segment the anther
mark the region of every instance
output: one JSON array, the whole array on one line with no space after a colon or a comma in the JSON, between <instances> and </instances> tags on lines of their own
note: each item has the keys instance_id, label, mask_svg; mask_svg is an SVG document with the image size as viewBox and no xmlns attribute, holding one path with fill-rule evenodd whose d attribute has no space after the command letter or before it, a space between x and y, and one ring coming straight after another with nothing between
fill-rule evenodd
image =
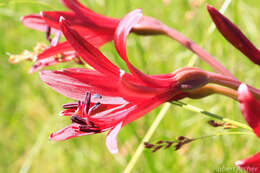
<instances>
[{"instance_id":1,"label":"anther","mask_svg":"<svg viewBox=\"0 0 260 173\"><path fill-rule=\"evenodd\" d=\"M98 102L92 106L89 110L88 112L89 114L90 115L92 111L96 110L99 106L100 108L101 103L99 102Z\"/></svg>"},{"instance_id":2,"label":"anther","mask_svg":"<svg viewBox=\"0 0 260 173\"><path fill-rule=\"evenodd\" d=\"M47 26L46 31L46 38L51 44L52 39L50 38L51 32L51 27L49 26Z\"/></svg>"},{"instance_id":3,"label":"anther","mask_svg":"<svg viewBox=\"0 0 260 173\"><path fill-rule=\"evenodd\" d=\"M90 127L97 128L98 128L92 121L88 121L88 122L90 126Z\"/></svg>"},{"instance_id":4,"label":"anther","mask_svg":"<svg viewBox=\"0 0 260 173\"><path fill-rule=\"evenodd\" d=\"M63 109L73 109L78 107L78 103L66 103L68 104L64 104L62 105Z\"/></svg>"},{"instance_id":5,"label":"anther","mask_svg":"<svg viewBox=\"0 0 260 173\"><path fill-rule=\"evenodd\" d=\"M86 125L81 125L83 126L79 126L79 130L82 132L90 132L99 133L102 131L99 129L92 129L88 127L90 126Z\"/></svg>"},{"instance_id":6,"label":"anther","mask_svg":"<svg viewBox=\"0 0 260 173\"><path fill-rule=\"evenodd\" d=\"M83 115L87 114L89 110L90 106L91 98L91 93L89 92L87 92L85 98L85 100L83 104Z\"/></svg>"},{"instance_id":7,"label":"anther","mask_svg":"<svg viewBox=\"0 0 260 173\"><path fill-rule=\"evenodd\" d=\"M72 115L71 118L72 123L76 123L82 125L87 125L86 120L85 119L80 117L76 115Z\"/></svg>"},{"instance_id":8,"label":"anther","mask_svg":"<svg viewBox=\"0 0 260 173\"><path fill-rule=\"evenodd\" d=\"M96 98L101 99L102 97L102 96L98 94L94 94L92 98Z\"/></svg>"}]
</instances>

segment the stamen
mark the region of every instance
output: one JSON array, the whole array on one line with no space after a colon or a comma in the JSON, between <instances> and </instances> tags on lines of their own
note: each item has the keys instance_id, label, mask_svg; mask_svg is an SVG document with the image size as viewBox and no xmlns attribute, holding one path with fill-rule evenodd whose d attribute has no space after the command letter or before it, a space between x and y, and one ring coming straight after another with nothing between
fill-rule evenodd
<instances>
[{"instance_id":1,"label":"stamen","mask_svg":"<svg viewBox=\"0 0 260 173\"><path fill-rule=\"evenodd\" d=\"M91 97L101 99L102 97L102 96L98 94L95 94Z\"/></svg>"},{"instance_id":2,"label":"stamen","mask_svg":"<svg viewBox=\"0 0 260 173\"><path fill-rule=\"evenodd\" d=\"M99 133L102 131L99 129L92 129L88 127L90 126L84 125L80 126L79 125L79 130L82 132L90 132Z\"/></svg>"},{"instance_id":3,"label":"stamen","mask_svg":"<svg viewBox=\"0 0 260 173\"><path fill-rule=\"evenodd\" d=\"M86 120L85 119L80 117L76 115L72 115L71 118L72 123L76 123L82 125L87 125Z\"/></svg>"},{"instance_id":4,"label":"stamen","mask_svg":"<svg viewBox=\"0 0 260 173\"><path fill-rule=\"evenodd\" d=\"M46 31L46 38L51 44L52 39L50 38L51 32L51 27L49 26L47 26Z\"/></svg>"},{"instance_id":5,"label":"stamen","mask_svg":"<svg viewBox=\"0 0 260 173\"><path fill-rule=\"evenodd\" d=\"M70 109L77 108L78 107L78 103L66 103L68 104L64 104L62 105L63 109Z\"/></svg>"},{"instance_id":6,"label":"stamen","mask_svg":"<svg viewBox=\"0 0 260 173\"><path fill-rule=\"evenodd\" d=\"M90 125L90 127L97 128L98 128L92 121L88 121L88 122Z\"/></svg>"},{"instance_id":7,"label":"stamen","mask_svg":"<svg viewBox=\"0 0 260 173\"><path fill-rule=\"evenodd\" d=\"M81 101L78 101L78 107L80 107L82 103Z\"/></svg>"},{"instance_id":8,"label":"stamen","mask_svg":"<svg viewBox=\"0 0 260 173\"><path fill-rule=\"evenodd\" d=\"M90 106L91 98L91 93L89 92L87 92L85 98L85 100L83 104L83 115L87 114L89 110Z\"/></svg>"},{"instance_id":9,"label":"stamen","mask_svg":"<svg viewBox=\"0 0 260 173\"><path fill-rule=\"evenodd\" d=\"M90 116L91 112L95 110L99 107L100 107L101 103L99 102L98 102L95 104L90 108L88 113L89 113Z\"/></svg>"}]
</instances>

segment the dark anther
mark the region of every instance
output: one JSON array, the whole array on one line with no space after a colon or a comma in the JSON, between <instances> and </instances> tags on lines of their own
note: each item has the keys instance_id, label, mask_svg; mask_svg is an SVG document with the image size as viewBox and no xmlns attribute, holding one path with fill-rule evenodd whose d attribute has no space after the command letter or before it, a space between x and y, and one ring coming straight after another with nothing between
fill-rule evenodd
<instances>
[{"instance_id":1,"label":"dark anther","mask_svg":"<svg viewBox=\"0 0 260 173\"><path fill-rule=\"evenodd\" d=\"M88 121L88 122L90 126L90 127L97 128L98 128L92 121Z\"/></svg>"},{"instance_id":2,"label":"dark anther","mask_svg":"<svg viewBox=\"0 0 260 173\"><path fill-rule=\"evenodd\" d=\"M98 94L95 94L94 93L93 98L97 98L101 99L102 97L102 96Z\"/></svg>"},{"instance_id":3,"label":"dark anther","mask_svg":"<svg viewBox=\"0 0 260 173\"><path fill-rule=\"evenodd\" d=\"M81 125L83 126L79 126L79 130L82 132L90 132L99 133L102 131L99 129L95 129L91 128L90 129L88 125Z\"/></svg>"},{"instance_id":4,"label":"dark anther","mask_svg":"<svg viewBox=\"0 0 260 173\"><path fill-rule=\"evenodd\" d=\"M89 92L87 92L85 98L85 100L83 104L83 115L87 114L89 110L91 98L91 93Z\"/></svg>"},{"instance_id":5,"label":"dark anther","mask_svg":"<svg viewBox=\"0 0 260 173\"><path fill-rule=\"evenodd\" d=\"M77 123L83 125L87 125L86 120L85 119L80 117L76 115L72 115L71 118L72 123Z\"/></svg>"},{"instance_id":6,"label":"dark anther","mask_svg":"<svg viewBox=\"0 0 260 173\"><path fill-rule=\"evenodd\" d=\"M98 102L92 106L89 110L89 114L91 114L91 112L97 109L101 104L102 103Z\"/></svg>"},{"instance_id":7,"label":"dark anther","mask_svg":"<svg viewBox=\"0 0 260 173\"><path fill-rule=\"evenodd\" d=\"M46 31L46 38L51 44L52 39L50 38L51 32L51 27L49 26L47 26Z\"/></svg>"},{"instance_id":8,"label":"dark anther","mask_svg":"<svg viewBox=\"0 0 260 173\"><path fill-rule=\"evenodd\" d=\"M63 104L62 108L63 106L63 109L70 109L77 108L78 107L78 103L66 103L68 104Z\"/></svg>"}]
</instances>

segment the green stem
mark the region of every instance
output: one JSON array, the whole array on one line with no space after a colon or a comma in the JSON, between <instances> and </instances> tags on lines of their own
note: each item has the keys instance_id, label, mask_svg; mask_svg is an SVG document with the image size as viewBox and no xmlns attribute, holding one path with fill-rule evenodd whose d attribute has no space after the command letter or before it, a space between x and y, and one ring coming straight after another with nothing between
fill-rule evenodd
<instances>
[{"instance_id":1,"label":"green stem","mask_svg":"<svg viewBox=\"0 0 260 173\"><path fill-rule=\"evenodd\" d=\"M189 110L193 111L194 112L200 113L209 117L212 118L228 123L231 123L233 125L237 126L237 127L252 131L252 129L248 126L244 124L237 121L232 120L227 118L224 118L218 115L204 110L200 108L196 107L192 105L187 104L179 101L173 101L175 102L171 102L171 103L186 109Z\"/></svg>"},{"instance_id":2,"label":"green stem","mask_svg":"<svg viewBox=\"0 0 260 173\"><path fill-rule=\"evenodd\" d=\"M195 140L207 138L220 136L229 135L256 135L252 132L243 132L240 131L236 132L219 132L215 134L211 135L204 136L196 138L194 138Z\"/></svg>"}]
</instances>

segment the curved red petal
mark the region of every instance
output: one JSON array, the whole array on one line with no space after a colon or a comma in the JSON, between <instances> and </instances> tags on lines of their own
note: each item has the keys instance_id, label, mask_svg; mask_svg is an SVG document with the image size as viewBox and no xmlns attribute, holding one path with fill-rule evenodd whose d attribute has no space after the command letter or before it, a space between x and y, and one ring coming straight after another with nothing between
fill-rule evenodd
<instances>
[{"instance_id":1,"label":"curved red petal","mask_svg":"<svg viewBox=\"0 0 260 173\"><path fill-rule=\"evenodd\" d=\"M235 162L236 166L237 166L244 170L249 172L250 173L260 173L260 152L256 153L255 155L251 156L248 158Z\"/></svg>"},{"instance_id":2,"label":"curved red petal","mask_svg":"<svg viewBox=\"0 0 260 173\"><path fill-rule=\"evenodd\" d=\"M95 25L93 22L84 20L81 18L76 14L72 12L56 11L42 11L41 14L42 17L45 21L45 23L54 28L59 29L60 29L59 22L59 20L61 16L63 17L70 22L71 28L75 29L76 30L83 36L85 36L90 35L90 36L94 35L98 36L101 35L106 35L110 34L113 35L115 28L111 29L110 28L106 28L104 25L100 26Z\"/></svg>"},{"instance_id":3,"label":"curved red petal","mask_svg":"<svg viewBox=\"0 0 260 173\"><path fill-rule=\"evenodd\" d=\"M209 5L207 5L207 8L210 14L210 15L214 22L216 26L223 36L235 47L239 50L252 61L257 64L260 65L260 52L248 39L240 30L237 26L232 23L229 19L224 16L213 7Z\"/></svg>"},{"instance_id":4,"label":"curved red petal","mask_svg":"<svg viewBox=\"0 0 260 173\"><path fill-rule=\"evenodd\" d=\"M86 21L89 22L91 21L94 24L103 27L115 29L115 28L119 22L119 19L112 18L108 17L98 14L91 10L86 7L80 3L76 0L60 0L62 4L63 4L68 8L74 12L79 17L81 17L81 19Z\"/></svg>"},{"instance_id":5,"label":"curved red petal","mask_svg":"<svg viewBox=\"0 0 260 173\"><path fill-rule=\"evenodd\" d=\"M79 127L80 125L76 123L74 123L58 131L51 134L50 136L50 140L56 141L60 141L69 139L75 137L83 136L93 134L95 134L95 132L85 132L79 131Z\"/></svg>"},{"instance_id":6,"label":"curved red petal","mask_svg":"<svg viewBox=\"0 0 260 173\"><path fill-rule=\"evenodd\" d=\"M94 94L96 93L102 95L102 103L113 104L122 104L127 102L118 94L115 84L115 80L107 77L95 71L88 70L83 73L74 73L68 70L69 69L61 71L41 71L40 76L43 81L52 88L58 92L66 96L76 100L84 100L86 92L90 92Z\"/></svg>"},{"instance_id":7,"label":"curved red petal","mask_svg":"<svg viewBox=\"0 0 260 173\"><path fill-rule=\"evenodd\" d=\"M40 14L32 14L25 16L21 18L21 22L26 26L30 28L44 32L46 32L48 25ZM58 30L54 28L52 28L51 31L51 33L55 33L54 34L58 32Z\"/></svg>"},{"instance_id":8,"label":"curved red petal","mask_svg":"<svg viewBox=\"0 0 260 173\"><path fill-rule=\"evenodd\" d=\"M105 74L110 75L114 75L118 76L119 74L119 68L112 63L95 47L89 43L89 42L79 35L79 33L74 30L69 28L68 24L64 21L66 20L64 18L60 23L63 33L70 44L87 63L98 71Z\"/></svg>"},{"instance_id":9,"label":"curved red petal","mask_svg":"<svg viewBox=\"0 0 260 173\"><path fill-rule=\"evenodd\" d=\"M241 109L244 117L247 122L254 131L259 138L260 138L260 102L254 98L254 97L250 92L246 84L241 84L238 90L238 101L239 99Z\"/></svg>"},{"instance_id":10,"label":"curved red petal","mask_svg":"<svg viewBox=\"0 0 260 173\"><path fill-rule=\"evenodd\" d=\"M112 154L114 154L118 153L117 143L117 139L116 138L122 126L122 122L118 124L113 128L111 129L107 135L106 139L106 143L107 147Z\"/></svg>"},{"instance_id":11,"label":"curved red petal","mask_svg":"<svg viewBox=\"0 0 260 173\"><path fill-rule=\"evenodd\" d=\"M126 41L127 37L134 26L140 21L142 17L142 13L141 9L137 9L132 11L125 16L120 22L115 32L114 40L115 46L116 49L121 58L125 61L129 69L133 75L134 75L140 80L145 83L155 87L168 87L172 81L167 79L154 78L154 77L145 74L133 66L129 61L126 52Z\"/></svg>"},{"instance_id":12,"label":"curved red petal","mask_svg":"<svg viewBox=\"0 0 260 173\"><path fill-rule=\"evenodd\" d=\"M25 16L21 18L21 22L26 26L30 28L44 32L46 31L47 25L43 18L38 14L31 14L26 16Z\"/></svg>"}]
</instances>

